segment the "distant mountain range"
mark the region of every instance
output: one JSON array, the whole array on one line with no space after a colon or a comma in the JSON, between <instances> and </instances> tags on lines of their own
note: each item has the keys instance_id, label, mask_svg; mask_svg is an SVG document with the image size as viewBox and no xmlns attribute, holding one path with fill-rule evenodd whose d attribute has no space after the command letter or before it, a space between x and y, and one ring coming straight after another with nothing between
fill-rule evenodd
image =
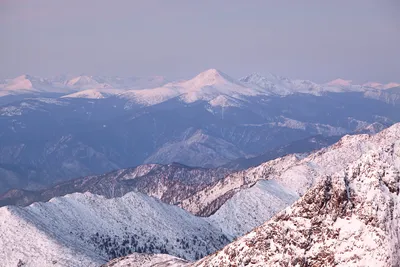
<instances>
[{"instance_id":1,"label":"distant mountain range","mask_svg":"<svg viewBox=\"0 0 400 267\"><path fill-rule=\"evenodd\" d=\"M0 82L0 194L14 188L29 190L42 189L50 185L74 178L105 173L113 170L129 168L143 164L169 164L175 162L194 167L213 168L223 166L235 169L246 168L289 153L298 152L306 153L330 144L343 135L363 132L374 133L400 121L400 88L395 82L385 85L374 83L356 85L344 80L336 80L322 85L304 80L295 80L271 74L264 76L253 74L238 80L218 70L210 69L189 80L169 81L162 77L134 78L87 76L83 75L76 77L63 76L46 79L26 75Z\"/></svg>"},{"instance_id":2,"label":"distant mountain range","mask_svg":"<svg viewBox=\"0 0 400 267\"><path fill-rule=\"evenodd\" d=\"M362 84L355 84L350 80L338 79L322 84L318 84L308 80L295 80L269 73L264 76L257 73L249 75L237 80L216 69L208 69L190 80L173 82L161 76L139 77L97 76L82 75L78 76L64 75L48 78L36 77L28 74L0 81L0 96L26 94L57 93L62 94L66 97L77 98L97 98L96 94L103 99L102 93L115 95L119 95L126 91L128 96L130 93L132 97L141 97L144 102L152 103L181 95L188 101L196 101L205 98L209 100L216 95L279 95L283 96L296 93L314 94L318 95L327 92L364 92L372 90L385 90L400 87L400 83L393 82L385 84L374 82L369 82ZM158 100L151 98L155 95L159 95ZM144 91L136 92L135 90L139 89Z\"/></svg>"}]
</instances>

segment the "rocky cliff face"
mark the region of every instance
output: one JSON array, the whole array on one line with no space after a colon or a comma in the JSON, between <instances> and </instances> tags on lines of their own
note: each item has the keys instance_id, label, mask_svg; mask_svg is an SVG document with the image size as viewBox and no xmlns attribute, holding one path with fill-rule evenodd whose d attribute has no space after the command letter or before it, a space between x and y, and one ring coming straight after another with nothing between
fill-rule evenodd
<instances>
[{"instance_id":1,"label":"rocky cliff face","mask_svg":"<svg viewBox=\"0 0 400 267\"><path fill-rule=\"evenodd\" d=\"M400 188L400 142L397 141L378 150L373 150L364 154L360 158L342 170L331 175L324 176L294 204L290 207L279 213L272 219L243 237L232 243L217 253L197 262L193 266L349 266L396 266L400 264L399 258L400 244Z\"/></svg>"}]
</instances>

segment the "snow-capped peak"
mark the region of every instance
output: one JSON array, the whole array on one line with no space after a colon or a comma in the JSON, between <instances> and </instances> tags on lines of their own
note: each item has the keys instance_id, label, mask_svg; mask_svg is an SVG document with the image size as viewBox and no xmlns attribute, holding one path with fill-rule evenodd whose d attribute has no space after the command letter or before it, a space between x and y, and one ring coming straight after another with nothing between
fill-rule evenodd
<instances>
[{"instance_id":1,"label":"snow-capped peak","mask_svg":"<svg viewBox=\"0 0 400 267\"><path fill-rule=\"evenodd\" d=\"M363 92L367 91L370 87L366 87L362 85L357 84L353 84L352 80L346 80L338 78L338 79L333 80L324 84L323 86L325 91L332 92Z\"/></svg>"},{"instance_id":2,"label":"snow-capped peak","mask_svg":"<svg viewBox=\"0 0 400 267\"><path fill-rule=\"evenodd\" d=\"M249 96L260 94L260 92L254 89L249 88L243 85L238 81L224 73L215 69L209 69L186 81L175 82L169 83L161 87L151 89L137 90L132 90L120 95L120 97L129 99L135 102L147 105L153 105L175 97L180 97L181 100L187 103L191 103L200 100L209 101L223 95L227 95L231 97L239 98L244 95Z\"/></svg>"},{"instance_id":3,"label":"snow-capped peak","mask_svg":"<svg viewBox=\"0 0 400 267\"><path fill-rule=\"evenodd\" d=\"M246 88L233 78L222 72L218 70L214 69L209 69L199 74L193 78L189 80L178 83L171 83L176 86L181 87L181 93L185 93L197 91L203 91L211 89L207 87L212 87L215 89L212 91L220 91L222 94L224 90L230 92L234 91L240 93L240 88Z\"/></svg>"},{"instance_id":4,"label":"snow-capped peak","mask_svg":"<svg viewBox=\"0 0 400 267\"><path fill-rule=\"evenodd\" d=\"M333 80L327 83L326 84L326 85L331 86L341 86L345 87L353 85L352 84L352 80L346 80L339 78L334 80Z\"/></svg>"},{"instance_id":5,"label":"snow-capped peak","mask_svg":"<svg viewBox=\"0 0 400 267\"><path fill-rule=\"evenodd\" d=\"M249 88L247 88L234 79L230 77L226 74L222 72L215 69L210 69L201 73L192 79L175 85L179 87L178 91L182 94L182 99L186 102L194 102L198 100L210 100L220 95L238 96L243 95L257 95L256 91Z\"/></svg>"},{"instance_id":6,"label":"snow-capped peak","mask_svg":"<svg viewBox=\"0 0 400 267\"><path fill-rule=\"evenodd\" d=\"M363 86L378 89L388 89L398 87L400 87L400 84L398 83L391 82L391 83L384 84L376 82L368 82L364 84L363 85Z\"/></svg>"},{"instance_id":7,"label":"snow-capped peak","mask_svg":"<svg viewBox=\"0 0 400 267\"><path fill-rule=\"evenodd\" d=\"M211 106L216 107L230 107L235 106L240 107L241 105L241 104L238 99L233 98L226 95L220 95L210 101L209 102Z\"/></svg>"},{"instance_id":8,"label":"snow-capped peak","mask_svg":"<svg viewBox=\"0 0 400 267\"><path fill-rule=\"evenodd\" d=\"M71 79L67 81L66 85L69 87L78 88L82 89L83 88L91 89L99 87L100 84L94 79L92 77L83 75Z\"/></svg>"},{"instance_id":9,"label":"snow-capped peak","mask_svg":"<svg viewBox=\"0 0 400 267\"><path fill-rule=\"evenodd\" d=\"M9 79L0 84L0 97L7 95L19 94L32 93L52 91L53 86L49 80L43 78L35 77L30 75L24 74L12 79Z\"/></svg>"},{"instance_id":10,"label":"snow-capped peak","mask_svg":"<svg viewBox=\"0 0 400 267\"><path fill-rule=\"evenodd\" d=\"M400 83L396 83L392 82L384 85L384 89L388 89L398 87L400 87Z\"/></svg>"},{"instance_id":11,"label":"snow-capped peak","mask_svg":"<svg viewBox=\"0 0 400 267\"><path fill-rule=\"evenodd\" d=\"M209 69L199 74L192 79L188 81L185 82L186 84L191 85L195 87L201 87L217 85L233 83L234 84L238 83L233 79L226 74L216 69Z\"/></svg>"},{"instance_id":12,"label":"snow-capped peak","mask_svg":"<svg viewBox=\"0 0 400 267\"><path fill-rule=\"evenodd\" d=\"M25 89L28 90L33 89L33 85L30 79L31 77L28 75L22 75L8 81L7 86L8 89L11 90L21 90Z\"/></svg>"}]
</instances>

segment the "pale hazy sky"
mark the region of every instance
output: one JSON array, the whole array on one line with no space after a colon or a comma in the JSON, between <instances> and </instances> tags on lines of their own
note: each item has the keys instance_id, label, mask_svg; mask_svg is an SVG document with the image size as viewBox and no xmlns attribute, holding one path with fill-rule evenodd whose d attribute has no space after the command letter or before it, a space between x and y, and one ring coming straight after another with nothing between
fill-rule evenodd
<instances>
[{"instance_id":1,"label":"pale hazy sky","mask_svg":"<svg viewBox=\"0 0 400 267\"><path fill-rule=\"evenodd\" d=\"M9 78L25 73L47 77L64 73L79 74L135 76L164 75L172 78L189 77L207 68L217 68L237 78L253 72L265 73L270 72L294 78L310 79L319 82L330 80L339 77L356 81L400 82L400 0L337 0L333 1L309 0L297 1L259 0L244 1L228 0L224 1L212 0L193 1L185 0L34 0L0 0L0 78Z\"/></svg>"}]
</instances>

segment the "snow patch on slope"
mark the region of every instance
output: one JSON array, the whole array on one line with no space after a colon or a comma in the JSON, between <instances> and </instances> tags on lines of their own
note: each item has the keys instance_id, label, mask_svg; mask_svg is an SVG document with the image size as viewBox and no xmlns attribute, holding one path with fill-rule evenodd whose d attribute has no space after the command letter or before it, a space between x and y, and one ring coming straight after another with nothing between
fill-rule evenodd
<instances>
[{"instance_id":1,"label":"snow patch on slope","mask_svg":"<svg viewBox=\"0 0 400 267\"><path fill-rule=\"evenodd\" d=\"M230 199L214 214L209 217L210 222L220 227L224 232L236 237L238 237L250 231L268 220L277 213L293 203L293 202L299 198L297 194L288 190L272 180L269 181L261 180L251 187L240 191Z\"/></svg>"},{"instance_id":2,"label":"snow patch on slope","mask_svg":"<svg viewBox=\"0 0 400 267\"><path fill-rule=\"evenodd\" d=\"M86 90L63 96L62 98L78 98L95 99L101 99L106 97L100 92L93 89L88 89L90 90Z\"/></svg>"},{"instance_id":3,"label":"snow patch on slope","mask_svg":"<svg viewBox=\"0 0 400 267\"><path fill-rule=\"evenodd\" d=\"M209 100L209 104L213 107L224 107L222 108L229 107L239 107L241 106L240 102L236 99L233 98L225 95L220 95L218 96L210 101Z\"/></svg>"},{"instance_id":4,"label":"snow patch on slope","mask_svg":"<svg viewBox=\"0 0 400 267\"><path fill-rule=\"evenodd\" d=\"M173 89L175 88L168 88L167 85L164 87L160 87L151 89L133 90L129 90L125 92L118 95L118 97L146 106L149 106L157 104L178 96L179 94L180 93Z\"/></svg>"}]
</instances>

